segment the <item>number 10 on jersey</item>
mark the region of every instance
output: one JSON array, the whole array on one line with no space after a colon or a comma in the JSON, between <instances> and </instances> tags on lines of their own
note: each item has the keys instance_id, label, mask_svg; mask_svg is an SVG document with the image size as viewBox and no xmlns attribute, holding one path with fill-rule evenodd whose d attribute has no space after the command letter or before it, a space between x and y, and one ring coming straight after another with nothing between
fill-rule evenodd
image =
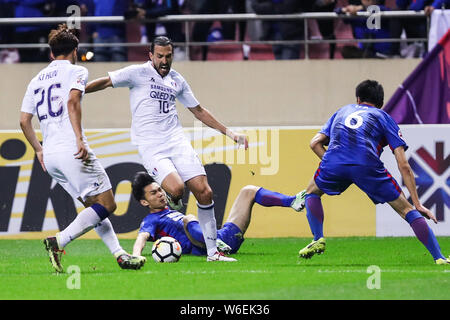
<instances>
[{"instance_id":1,"label":"number 10 on jersey","mask_svg":"<svg viewBox=\"0 0 450 320\"><path fill-rule=\"evenodd\" d=\"M159 104L159 109L160 113L168 113L169 111L169 102L165 100L158 100Z\"/></svg>"}]
</instances>

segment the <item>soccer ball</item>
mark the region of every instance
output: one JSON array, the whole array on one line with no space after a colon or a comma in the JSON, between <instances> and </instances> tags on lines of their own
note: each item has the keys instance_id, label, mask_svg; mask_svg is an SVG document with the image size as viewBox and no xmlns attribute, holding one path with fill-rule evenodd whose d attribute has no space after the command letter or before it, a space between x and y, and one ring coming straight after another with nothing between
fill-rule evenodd
<instances>
[{"instance_id":1,"label":"soccer ball","mask_svg":"<svg viewBox=\"0 0 450 320\"><path fill-rule=\"evenodd\" d=\"M177 262L180 258L182 253L182 249L180 243L175 239L171 237L166 236L159 239L155 242L152 248L152 255L153 259L157 262Z\"/></svg>"}]
</instances>

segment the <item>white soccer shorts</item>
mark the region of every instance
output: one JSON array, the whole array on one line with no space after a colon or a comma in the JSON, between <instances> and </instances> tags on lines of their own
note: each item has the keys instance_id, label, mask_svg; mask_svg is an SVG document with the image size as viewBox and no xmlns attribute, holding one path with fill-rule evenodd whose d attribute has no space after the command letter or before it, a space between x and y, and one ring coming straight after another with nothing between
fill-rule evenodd
<instances>
[{"instance_id":1,"label":"white soccer shorts","mask_svg":"<svg viewBox=\"0 0 450 320\"><path fill-rule=\"evenodd\" d=\"M75 159L74 152L66 151L56 153L44 154L44 163L48 173L59 184L74 198L81 198L84 202L88 197L100 194L112 188L109 178L100 162L92 151L89 151L89 158L86 162L79 159Z\"/></svg>"},{"instance_id":2,"label":"white soccer shorts","mask_svg":"<svg viewBox=\"0 0 450 320\"><path fill-rule=\"evenodd\" d=\"M159 184L161 185L163 180L172 172L178 172L183 182L185 182L199 175L206 175L205 170L197 154L187 139L183 137L184 138L178 140L176 144L156 145L151 144L145 145L141 145L138 147L139 153L142 159L143 165L152 178Z\"/></svg>"}]
</instances>

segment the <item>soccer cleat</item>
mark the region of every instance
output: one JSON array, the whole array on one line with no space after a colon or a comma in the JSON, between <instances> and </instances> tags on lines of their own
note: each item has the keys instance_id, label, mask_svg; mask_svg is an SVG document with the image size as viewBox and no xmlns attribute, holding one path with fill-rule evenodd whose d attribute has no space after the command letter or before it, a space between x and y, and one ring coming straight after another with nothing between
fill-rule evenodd
<instances>
[{"instance_id":1,"label":"soccer cleat","mask_svg":"<svg viewBox=\"0 0 450 320\"><path fill-rule=\"evenodd\" d=\"M236 259L229 257L225 256L222 252L217 251L214 255L206 257L208 262L214 261L218 261L233 262L237 261Z\"/></svg>"},{"instance_id":2,"label":"soccer cleat","mask_svg":"<svg viewBox=\"0 0 450 320\"><path fill-rule=\"evenodd\" d=\"M132 256L126 253L125 253L116 258L119 265L122 269L132 269L137 270L141 268L145 263L146 262L146 258L142 256Z\"/></svg>"},{"instance_id":3,"label":"soccer cleat","mask_svg":"<svg viewBox=\"0 0 450 320\"><path fill-rule=\"evenodd\" d=\"M222 253L225 254L230 254L230 253L232 249L230 246L220 239L217 238L216 242L217 250Z\"/></svg>"},{"instance_id":4,"label":"soccer cleat","mask_svg":"<svg viewBox=\"0 0 450 320\"><path fill-rule=\"evenodd\" d=\"M43 240L43 242L48 253L50 260L51 263L56 272L61 273L63 272L63 268L61 264L61 259L62 255L64 252L64 250L60 249L57 241L56 237L47 237L47 238Z\"/></svg>"},{"instance_id":5,"label":"soccer cleat","mask_svg":"<svg viewBox=\"0 0 450 320\"><path fill-rule=\"evenodd\" d=\"M450 257L446 259L444 259L440 258L436 260L435 261L436 264L439 265L450 265Z\"/></svg>"},{"instance_id":6,"label":"soccer cleat","mask_svg":"<svg viewBox=\"0 0 450 320\"><path fill-rule=\"evenodd\" d=\"M312 258L311 257L315 254L322 254L325 250L325 245L326 243L324 238L323 237L317 240L314 240L308 245L304 248L299 251L299 257L306 259Z\"/></svg>"},{"instance_id":7,"label":"soccer cleat","mask_svg":"<svg viewBox=\"0 0 450 320\"><path fill-rule=\"evenodd\" d=\"M290 206L292 208L296 211L298 212L302 211L305 207L305 202L306 190L303 190L297 194L295 199L292 202Z\"/></svg>"},{"instance_id":8,"label":"soccer cleat","mask_svg":"<svg viewBox=\"0 0 450 320\"><path fill-rule=\"evenodd\" d=\"M182 199L179 199L176 204L168 193L167 196L167 200L170 207L174 210L178 211L182 209L183 207Z\"/></svg>"}]
</instances>

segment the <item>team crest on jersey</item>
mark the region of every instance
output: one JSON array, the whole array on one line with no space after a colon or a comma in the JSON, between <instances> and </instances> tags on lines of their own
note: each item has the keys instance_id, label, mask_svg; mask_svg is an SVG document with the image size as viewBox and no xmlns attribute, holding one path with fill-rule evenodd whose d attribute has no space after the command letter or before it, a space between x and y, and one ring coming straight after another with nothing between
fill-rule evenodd
<instances>
[{"instance_id":1,"label":"team crest on jersey","mask_svg":"<svg viewBox=\"0 0 450 320\"><path fill-rule=\"evenodd\" d=\"M177 86L176 82L175 81L171 81L171 85L176 88Z\"/></svg>"},{"instance_id":2,"label":"team crest on jersey","mask_svg":"<svg viewBox=\"0 0 450 320\"><path fill-rule=\"evenodd\" d=\"M398 131L398 136L403 140L404 140L401 130Z\"/></svg>"},{"instance_id":3,"label":"team crest on jersey","mask_svg":"<svg viewBox=\"0 0 450 320\"><path fill-rule=\"evenodd\" d=\"M157 168L154 168L151 173L153 175L151 176L155 176L159 173L158 172Z\"/></svg>"}]
</instances>

